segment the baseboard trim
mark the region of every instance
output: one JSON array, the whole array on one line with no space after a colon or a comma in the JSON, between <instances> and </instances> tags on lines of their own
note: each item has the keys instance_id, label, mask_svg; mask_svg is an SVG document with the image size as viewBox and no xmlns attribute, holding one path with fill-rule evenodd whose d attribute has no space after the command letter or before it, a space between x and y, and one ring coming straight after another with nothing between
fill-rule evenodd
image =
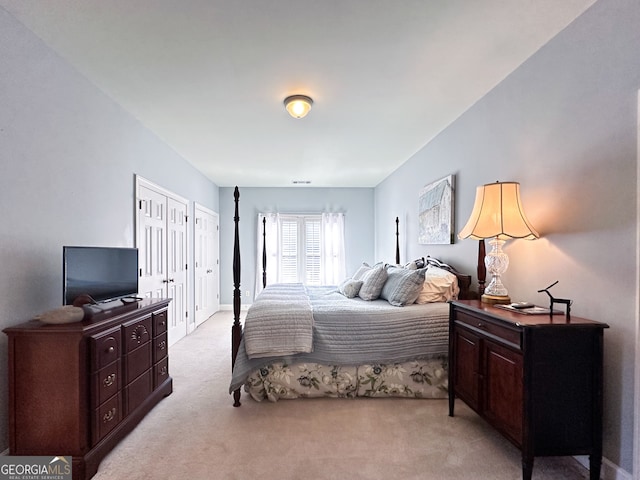
<instances>
[{"instance_id":1,"label":"baseboard trim","mask_svg":"<svg viewBox=\"0 0 640 480\"><path fill-rule=\"evenodd\" d=\"M609 460L605 457L603 457L602 466L600 477L601 480L633 480L633 476L629 473ZM574 458L587 469L589 469L589 456L575 456Z\"/></svg>"}]
</instances>

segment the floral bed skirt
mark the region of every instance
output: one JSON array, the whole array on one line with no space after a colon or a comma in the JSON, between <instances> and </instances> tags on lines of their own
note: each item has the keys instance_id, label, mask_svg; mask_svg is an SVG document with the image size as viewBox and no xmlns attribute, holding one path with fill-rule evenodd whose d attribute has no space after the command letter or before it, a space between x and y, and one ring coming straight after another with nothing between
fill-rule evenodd
<instances>
[{"instance_id":1,"label":"floral bed skirt","mask_svg":"<svg viewBox=\"0 0 640 480\"><path fill-rule=\"evenodd\" d=\"M357 366L336 366L311 363L273 363L253 372L245 383L245 389L257 402L266 399L274 402L280 399L293 399L303 397L335 397L339 398L368 397L446 398L448 390L448 360L445 354L427 359L419 359L402 363L361 365Z\"/></svg>"}]
</instances>

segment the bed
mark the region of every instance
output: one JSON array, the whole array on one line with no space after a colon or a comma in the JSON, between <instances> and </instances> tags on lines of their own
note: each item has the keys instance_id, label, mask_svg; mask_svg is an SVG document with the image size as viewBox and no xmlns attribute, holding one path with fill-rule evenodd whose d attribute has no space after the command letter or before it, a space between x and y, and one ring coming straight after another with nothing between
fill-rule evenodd
<instances>
[{"instance_id":1,"label":"bed","mask_svg":"<svg viewBox=\"0 0 640 480\"><path fill-rule=\"evenodd\" d=\"M243 388L255 401L318 397L379 397L446 398L448 382L448 336L449 300L456 298L476 298L476 293L470 291L471 277L434 258L420 259L400 267L397 218L395 265L362 265L358 271L339 286L306 286L299 284L266 285L247 312L244 329L240 322L240 305L239 189L234 190L235 208L235 235L233 264L234 286L234 323L232 329L232 377L229 389L234 398L234 406L240 406L240 393ZM418 298L410 299L417 289L407 292L406 284L420 282ZM377 298L370 288L373 283L382 284ZM263 283L266 283L266 253L263 251ZM372 281L377 276L385 279ZM354 296L354 283L358 290Z\"/></svg>"}]
</instances>

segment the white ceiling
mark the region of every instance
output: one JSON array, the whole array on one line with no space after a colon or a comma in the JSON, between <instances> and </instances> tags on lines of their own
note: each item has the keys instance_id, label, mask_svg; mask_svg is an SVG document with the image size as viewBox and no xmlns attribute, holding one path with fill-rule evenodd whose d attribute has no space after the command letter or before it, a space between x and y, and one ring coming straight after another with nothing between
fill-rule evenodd
<instances>
[{"instance_id":1,"label":"white ceiling","mask_svg":"<svg viewBox=\"0 0 640 480\"><path fill-rule=\"evenodd\" d=\"M16 17L85 76L219 186L291 186L293 180L311 180L311 186L374 187L586 9L596 0L0 0L0 6ZM293 93L311 95L315 104L306 119L292 119L285 111L282 100Z\"/></svg>"}]
</instances>

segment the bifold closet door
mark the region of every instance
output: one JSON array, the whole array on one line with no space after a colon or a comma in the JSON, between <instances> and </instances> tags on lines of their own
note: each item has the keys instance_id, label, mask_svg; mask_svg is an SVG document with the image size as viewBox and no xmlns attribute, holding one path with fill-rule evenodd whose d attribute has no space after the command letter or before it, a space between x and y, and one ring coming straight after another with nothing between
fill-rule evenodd
<instances>
[{"instance_id":1,"label":"bifold closet door","mask_svg":"<svg viewBox=\"0 0 640 480\"><path fill-rule=\"evenodd\" d=\"M150 189L140 186L138 193L138 229L137 246L139 250L139 294L147 298L165 298L167 293L167 271L166 267L167 249L167 197Z\"/></svg>"},{"instance_id":2,"label":"bifold closet door","mask_svg":"<svg viewBox=\"0 0 640 480\"><path fill-rule=\"evenodd\" d=\"M187 227L187 203L139 183L138 188L138 207L137 246L139 250L139 294L147 298L172 298L168 311L168 341L170 346L186 335L188 314L187 262L188 256Z\"/></svg>"},{"instance_id":3,"label":"bifold closet door","mask_svg":"<svg viewBox=\"0 0 640 480\"><path fill-rule=\"evenodd\" d=\"M173 300L169 305L169 322L168 339L170 345L187 334L187 329L187 212L187 205L168 197L167 203L168 207L167 250L167 296Z\"/></svg>"}]
</instances>

